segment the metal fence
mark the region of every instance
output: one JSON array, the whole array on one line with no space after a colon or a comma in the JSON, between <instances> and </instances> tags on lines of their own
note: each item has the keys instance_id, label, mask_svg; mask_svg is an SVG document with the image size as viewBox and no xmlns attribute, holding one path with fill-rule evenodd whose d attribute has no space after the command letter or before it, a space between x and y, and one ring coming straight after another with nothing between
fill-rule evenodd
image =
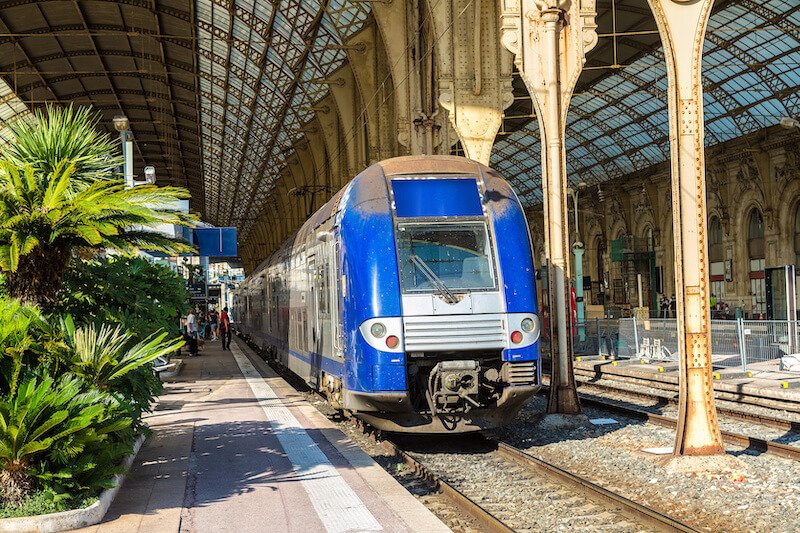
<instances>
[{"instance_id":1,"label":"metal fence","mask_svg":"<svg viewBox=\"0 0 800 533\"><path fill-rule=\"evenodd\" d=\"M787 361L800 361L800 321L711 320L711 345L713 366L719 368L740 367L744 370L800 370L799 362L789 369ZM595 355L622 358L639 358L651 362L678 362L677 319L645 318L624 318L626 319L588 321L574 329L573 348L576 355L583 356Z\"/></svg>"}]
</instances>

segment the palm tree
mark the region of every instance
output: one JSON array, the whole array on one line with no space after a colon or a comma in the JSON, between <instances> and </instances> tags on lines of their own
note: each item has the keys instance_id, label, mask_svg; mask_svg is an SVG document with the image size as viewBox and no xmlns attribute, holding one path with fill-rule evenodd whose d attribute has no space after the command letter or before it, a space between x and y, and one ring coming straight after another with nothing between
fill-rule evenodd
<instances>
[{"instance_id":1,"label":"palm tree","mask_svg":"<svg viewBox=\"0 0 800 533\"><path fill-rule=\"evenodd\" d=\"M74 183L75 165L67 162L57 165L51 174L42 174L29 164L20 167L9 161L0 161L0 267L6 275L6 287L10 296L45 307L52 305L73 250L78 248L111 249L130 254L139 249L158 251L174 254L190 251L189 245L145 229L157 223L189 225L195 217L164 208L175 200L188 197L188 192L180 188L145 185L127 189L120 180L98 180L86 186L79 186Z\"/></svg>"},{"instance_id":2,"label":"palm tree","mask_svg":"<svg viewBox=\"0 0 800 533\"><path fill-rule=\"evenodd\" d=\"M146 185L126 189L122 181L112 173L101 173L104 162L116 160L113 151L99 149L100 145L114 149L113 145L101 142L81 144L77 141L60 146L55 140L60 129L66 138L76 138L75 132L84 132L96 123L91 113L50 108L47 117L41 116L42 129L51 132L48 136L39 135L30 128L16 125L11 149L0 154L0 269L4 272L9 295L46 309L53 304L65 270L73 252L80 249L111 250L130 253L140 250L162 251L173 255L191 250L187 244L147 230L157 224L192 225L196 217L169 209L178 200L190 197L188 191L181 188Z\"/></svg>"},{"instance_id":3,"label":"palm tree","mask_svg":"<svg viewBox=\"0 0 800 533\"><path fill-rule=\"evenodd\" d=\"M38 109L34 111L33 120L19 120L9 125L13 135L13 143L6 148L3 157L21 166L29 164L44 175L54 172L57 165L65 161L71 161L76 167L74 177L76 184L83 184L99 179L113 178L116 170L122 163L122 159L118 154L117 144L109 136L98 129L99 115L94 113L87 107L74 107L70 105L64 108L48 105L44 110Z\"/></svg>"}]
</instances>

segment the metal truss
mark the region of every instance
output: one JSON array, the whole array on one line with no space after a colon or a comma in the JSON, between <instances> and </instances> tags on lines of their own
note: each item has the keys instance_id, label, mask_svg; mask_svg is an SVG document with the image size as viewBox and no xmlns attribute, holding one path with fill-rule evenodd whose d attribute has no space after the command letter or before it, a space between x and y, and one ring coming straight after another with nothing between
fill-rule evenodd
<instances>
[{"instance_id":1,"label":"metal truss","mask_svg":"<svg viewBox=\"0 0 800 533\"><path fill-rule=\"evenodd\" d=\"M347 42L370 20L370 2L347 0L193 0L181 8L165 0L111 0L56 2L29 0L0 0L0 78L12 92L0 94L0 143L3 125L18 114L49 101L91 104L103 114L104 125L112 135L111 117L121 111L130 118L137 150L137 169L148 163L158 167L160 182L187 185L193 192L193 206L214 224L238 224L245 234L261 209L274 199L275 185L303 136L303 130L330 91L326 81L347 62ZM568 173L572 182L600 182L644 170L669 159L664 57L646 0L599 0L600 43L588 58L586 71L576 91L568 120ZM800 75L794 72L800 61L800 3L795 0L721 0L712 16L705 43L706 143L711 146L771 125L782 115L800 115ZM526 205L540 203L539 130L522 83L514 83L515 97L493 151L492 164L514 181Z\"/></svg>"},{"instance_id":2,"label":"metal truss","mask_svg":"<svg viewBox=\"0 0 800 533\"><path fill-rule=\"evenodd\" d=\"M612 1L598 3L598 11L608 10L616 3L617 28L599 28L599 33L607 37L590 55L587 61L588 70L576 91L567 121L568 172L573 184L583 181L604 181L646 169L669 159L666 99L666 73L662 49L657 37L648 36L655 25L645 1L641 6ZM775 124L783 116L796 116L800 111L800 75L793 74L800 59L800 4L791 0L769 0L757 3L750 0L732 0L719 3L712 15L705 43L704 68L706 145L715 145ZM535 119L510 121L498 138L493 153L492 164L517 183L525 202L540 203L539 129ZM612 45L617 59L617 47L626 51L610 66L607 61ZM524 87L515 85L515 95L519 100L527 97ZM772 50L763 49L772 42Z\"/></svg>"}]
</instances>

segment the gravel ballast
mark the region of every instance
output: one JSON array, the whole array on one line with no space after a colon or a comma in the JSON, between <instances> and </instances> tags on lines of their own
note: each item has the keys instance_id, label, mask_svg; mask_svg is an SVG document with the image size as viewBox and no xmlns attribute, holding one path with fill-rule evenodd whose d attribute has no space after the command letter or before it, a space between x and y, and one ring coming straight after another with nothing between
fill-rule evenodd
<instances>
[{"instance_id":1,"label":"gravel ballast","mask_svg":"<svg viewBox=\"0 0 800 533\"><path fill-rule=\"evenodd\" d=\"M754 531L787 532L800 531L800 462L729 446L726 451L733 458L720 471L694 473L680 472L668 467L668 457L643 452L643 448L670 448L674 441L674 431L593 408L585 407L584 412L590 419L613 418L619 423L599 426L589 424L573 429L550 429L542 432L538 427L546 407L546 398L539 396L531 401L513 424L495 432L498 437L564 469L571 471L641 504L646 505L704 531Z\"/></svg>"}]
</instances>

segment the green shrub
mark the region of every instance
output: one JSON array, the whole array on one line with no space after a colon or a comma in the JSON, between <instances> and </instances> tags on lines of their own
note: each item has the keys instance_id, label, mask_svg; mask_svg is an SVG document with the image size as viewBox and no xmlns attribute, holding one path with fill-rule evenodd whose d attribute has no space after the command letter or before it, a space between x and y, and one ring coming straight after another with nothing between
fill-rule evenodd
<instances>
[{"instance_id":1,"label":"green shrub","mask_svg":"<svg viewBox=\"0 0 800 533\"><path fill-rule=\"evenodd\" d=\"M5 502L18 505L37 488L48 490L55 496L72 497L98 490L109 485L118 471L122 457L131 450L131 443L118 442L110 436L129 427L131 422L112 395L87 386L79 377L67 374L57 381L50 377L27 376L15 390L0 399L0 491Z\"/></svg>"},{"instance_id":2,"label":"green shrub","mask_svg":"<svg viewBox=\"0 0 800 533\"><path fill-rule=\"evenodd\" d=\"M65 320L66 343L70 348L69 370L100 389L109 391L128 407L137 427L142 413L148 411L155 395L161 390L161 382L153 375L151 363L158 357L169 356L180 348L185 342L180 338L167 339L167 333L154 334L131 346L134 334L123 330L120 326L112 327L108 325L97 326L92 324L76 328L70 320Z\"/></svg>"},{"instance_id":3,"label":"green shrub","mask_svg":"<svg viewBox=\"0 0 800 533\"><path fill-rule=\"evenodd\" d=\"M98 500L93 496L81 498L54 498L52 492L43 490L39 490L24 498L19 504L10 504L0 505L0 518L8 518L23 517L67 511L68 510L88 507Z\"/></svg>"},{"instance_id":4,"label":"green shrub","mask_svg":"<svg viewBox=\"0 0 800 533\"><path fill-rule=\"evenodd\" d=\"M76 321L84 323L96 322L120 324L139 341L156 331L162 330L175 335L179 334L177 317L187 310L188 296L183 278L164 265L153 264L142 258L117 256L83 261L73 260L65 274L63 288L58 295L59 302L55 308L55 313L72 315Z\"/></svg>"}]
</instances>

